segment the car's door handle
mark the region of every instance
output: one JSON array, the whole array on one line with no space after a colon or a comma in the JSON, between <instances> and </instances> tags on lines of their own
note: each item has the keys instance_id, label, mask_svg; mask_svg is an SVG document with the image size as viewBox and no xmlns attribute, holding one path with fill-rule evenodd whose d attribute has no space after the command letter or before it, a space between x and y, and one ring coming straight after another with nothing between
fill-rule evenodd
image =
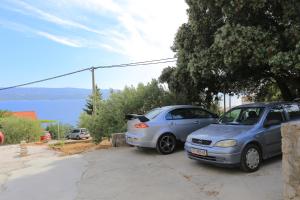
<instances>
[{"instance_id":1,"label":"car's door handle","mask_svg":"<svg viewBox=\"0 0 300 200\"><path fill-rule=\"evenodd\" d=\"M195 124L199 124L201 122L197 121L192 122Z\"/></svg>"}]
</instances>

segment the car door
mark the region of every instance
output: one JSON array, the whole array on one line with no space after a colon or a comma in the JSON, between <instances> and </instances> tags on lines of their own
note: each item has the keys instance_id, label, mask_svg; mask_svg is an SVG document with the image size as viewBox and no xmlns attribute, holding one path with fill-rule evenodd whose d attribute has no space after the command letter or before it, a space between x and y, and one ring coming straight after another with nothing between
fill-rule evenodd
<instances>
[{"instance_id":1,"label":"car door","mask_svg":"<svg viewBox=\"0 0 300 200\"><path fill-rule=\"evenodd\" d=\"M206 126L217 121L217 116L201 108L192 108L191 111L193 113L192 118L195 119L193 130L194 131Z\"/></svg>"},{"instance_id":2,"label":"car door","mask_svg":"<svg viewBox=\"0 0 300 200\"><path fill-rule=\"evenodd\" d=\"M267 115L264 122L264 131L263 136L264 142L268 156L273 156L281 153L281 123L285 121L285 117L283 109L281 106L276 106L276 107L271 108Z\"/></svg>"},{"instance_id":3,"label":"car door","mask_svg":"<svg viewBox=\"0 0 300 200\"><path fill-rule=\"evenodd\" d=\"M74 129L71 134L71 138L76 138L80 132L80 130L78 129Z\"/></svg>"},{"instance_id":4,"label":"car door","mask_svg":"<svg viewBox=\"0 0 300 200\"><path fill-rule=\"evenodd\" d=\"M176 137L182 141L186 141L185 140L188 134L190 134L198 125L198 120L192 117L192 112L190 108L179 108L171 111L166 115L166 120L168 121L168 125L170 130Z\"/></svg>"}]
</instances>

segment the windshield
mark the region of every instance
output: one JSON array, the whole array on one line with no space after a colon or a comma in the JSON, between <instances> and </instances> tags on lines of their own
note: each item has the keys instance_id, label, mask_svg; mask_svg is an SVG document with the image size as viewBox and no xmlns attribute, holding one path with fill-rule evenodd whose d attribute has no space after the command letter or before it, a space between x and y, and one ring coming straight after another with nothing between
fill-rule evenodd
<instances>
[{"instance_id":1,"label":"windshield","mask_svg":"<svg viewBox=\"0 0 300 200\"><path fill-rule=\"evenodd\" d=\"M145 113L145 117L149 119L153 119L162 112L162 109L161 108L157 108L155 109L154 109L150 111L146 114Z\"/></svg>"},{"instance_id":2,"label":"windshield","mask_svg":"<svg viewBox=\"0 0 300 200\"><path fill-rule=\"evenodd\" d=\"M249 108L245 107L246 108L236 108L232 109L226 113L220 118L219 123L224 124L247 125L252 125L256 124L259 120L263 112L264 108L258 107L253 107Z\"/></svg>"}]
</instances>

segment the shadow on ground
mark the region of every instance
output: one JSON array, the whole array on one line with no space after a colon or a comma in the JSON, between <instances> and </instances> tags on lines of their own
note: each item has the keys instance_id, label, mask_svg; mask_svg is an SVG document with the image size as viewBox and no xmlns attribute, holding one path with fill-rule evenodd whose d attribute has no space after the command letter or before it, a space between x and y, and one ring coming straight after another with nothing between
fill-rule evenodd
<instances>
[{"instance_id":1,"label":"shadow on ground","mask_svg":"<svg viewBox=\"0 0 300 200\"><path fill-rule=\"evenodd\" d=\"M203 169L211 171L218 171L218 173L231 174L248 174L240 170L239 166L222 166L206 163L200 162L202 161L190 160L186 155L186 162L190 162L193 165L195 165ZM132 153L145 156L158 156L167 157L165 158L172 156L172 157L177 154L185 154L184 148L183 146L178 146L173 154L165 155L163 155L159 154L156 150L152 148L148 148L132 147ZM282 158L282 156L281 155L263 161L260 170L267 169L281 162Z\"/></svg>"}]
</instances>

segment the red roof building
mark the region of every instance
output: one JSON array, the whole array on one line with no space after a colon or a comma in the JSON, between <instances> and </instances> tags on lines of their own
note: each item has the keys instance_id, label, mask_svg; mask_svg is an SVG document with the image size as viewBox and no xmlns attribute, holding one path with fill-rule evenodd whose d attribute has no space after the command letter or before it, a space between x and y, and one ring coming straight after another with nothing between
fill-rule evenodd
<instances>
[{"instance_id":1,"label":"red roof building","mask_svg":"<svg viewBox=\"0 0 300 200\"><path fill-rule=\"evenodd\" d=\"M24 111L22 112L12 112L12 115L16 117L24 118L33 120L37 120L38 118L37 119L37 114L33 111Z\"/></svg>"}]
</instances>

